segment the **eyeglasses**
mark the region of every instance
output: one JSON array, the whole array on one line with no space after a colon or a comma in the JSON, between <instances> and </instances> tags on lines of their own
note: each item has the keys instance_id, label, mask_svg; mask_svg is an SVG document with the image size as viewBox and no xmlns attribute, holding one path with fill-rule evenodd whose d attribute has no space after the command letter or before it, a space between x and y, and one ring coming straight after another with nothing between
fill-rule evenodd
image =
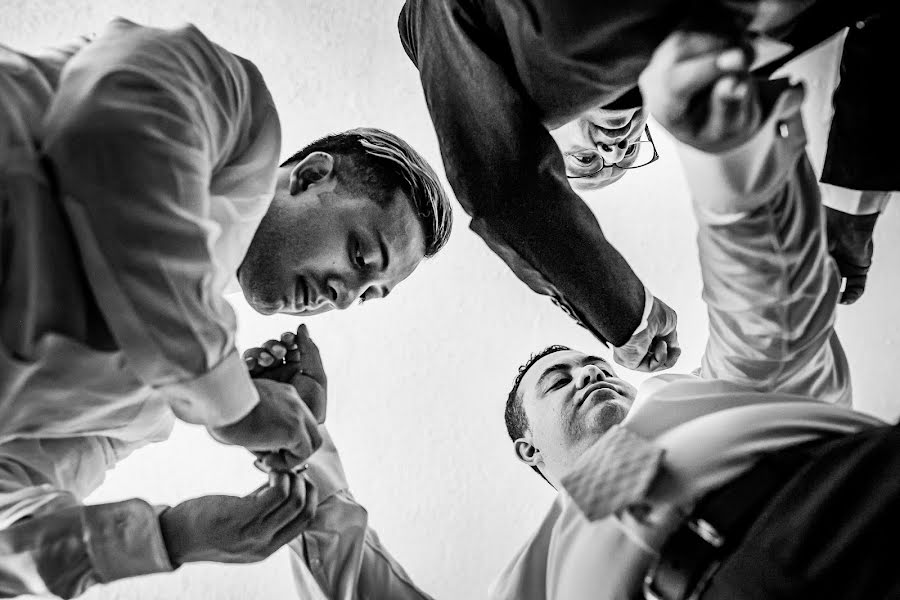
<instances>
[{"instance_id":1,"label":"eyeglasses","mask_svg":"<svg viewBox=\"0 0 900 600\"><path fill-rule=\"evenodd\" d=\"M646 166L658 160L659 156L648 126L645 125L644 132L646 139L641 139L633 143L620 161L614 164L606 164L598 148L580 151L575 153L570 153L565 156L565 162L568 179L576 179L592 177L598 174L605 168L613 166L623 169L634 169Z\"/></svg>"}]
</instances>

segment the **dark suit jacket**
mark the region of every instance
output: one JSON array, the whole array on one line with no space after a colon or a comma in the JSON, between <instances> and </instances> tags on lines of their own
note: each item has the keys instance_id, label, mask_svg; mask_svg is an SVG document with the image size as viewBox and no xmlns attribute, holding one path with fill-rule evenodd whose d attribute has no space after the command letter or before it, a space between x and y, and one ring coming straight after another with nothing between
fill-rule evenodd
<instances>
[{"instance_id":1,"label":"dark suit jacket","mask_svg":"<svg viewBox=\"0 0 900 600\"><path fill-rule=\"evenodd\" d=\"M900 119L897 115L896 77L891 74L896 71L900 53L897 39L900 34L900 2L893 9L851 25L845 41L840 68L840 82L833 97L834 115L829 133L828 146L821 181L835 185L858 190L900 191L900 169L897 164L897 145L900 140Z\"/></svg>"},{"instance_id":2,"label":"dark suit jacket","mask_svg":"<svg viewBox=\"0 0 900 600\"><path fill-rule=\"evenodd\" d=\"M773 5L755 0L723 0L688 3L684 0L634 0L615 2L592 0L407 0L399 19L400 36L408 55L417 67L441 148L447 175L456 197L472 218L471 226L532 290L546 295L600 339L622 346L640 323L644 302L643 286L622 256L607 242L593 213L568 185L560 152L546 130L569 121L587 108L609 104L625 96L629 102L640 102L629 94L656 46L689 16L706 26L768 33L789 41L798 30L808 46L838 31L831 23L851 23L876 3L895 0L779 0L778 10L763 12L758 7Z\"/></svg>"}]
</instances>

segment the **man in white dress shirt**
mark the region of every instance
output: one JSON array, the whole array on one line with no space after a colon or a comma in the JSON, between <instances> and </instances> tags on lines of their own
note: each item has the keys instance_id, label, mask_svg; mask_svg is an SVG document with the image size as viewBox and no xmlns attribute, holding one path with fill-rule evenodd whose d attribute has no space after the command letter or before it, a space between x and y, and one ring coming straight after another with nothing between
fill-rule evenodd
<instances>
[{"instance_id":1,"label":"man in white dress shirt","mask_svg":"<svg viewBox=\"0 0 900 600\"><path fill-rule=\"evenodd\" d=\"M321 442L316 422L324 418L324 384L305 375L290 383L248 376L246 364L234 347L235 317L223 294L235 275L249 303L259 312L311 315L388 295L425 258L442 248L450 229L449 203L429 165L402 140L378 129L357 129L315 141L280 165L281 137L278 115L262 75L253 64L211 42L192 25L164 31L116 19L94 38L32 56L0 46L0 596L47 592L70 598L97 582L168 570L190 560L258 561L297 535L310 516L307 481L284 472L273 484L241 499L210 495L164 510L137 499L97 506L81 504L115 464L140 446L167 439L175 418L205 426L216 439L262 454L277 452L294 464L306 459Z\"/></svg>"},{"instance_id":2,"label":"man in white dress shirt","mask_svg":"<svg viewBox=\"0 0 900 600\"><path fill-rule=\"evenodd\" d=\"M696 571L688 574L691 583L673 594L665 576L644 582L653 562L672 553L665 546L683 538L687 523L708 538L711 549L722 542L715 529L692 512L716 491L729 489L765 470L757 465L761 456L776 457L809 441L820 441L804 464L829 466L802 481L793 471L770 490L774 515L811 514L822 508L834 524L834 544L858 550L881 527L897 527L887 508L900 497L897 430L872 417L852 412L848 366L832 326L841 287L839 273L827 250L823 211L815 178L805 155L805 136L800 115L803 89L780 82L755 83L747 77L747 54L706 34L676 33L660 47L642 78L642 90L652 113L678 140L699 226L698 246L709 318L709 340L697 375L662 375L646 381L639 394L603 359L556 345L535 356L520 371L506 406L506 422L517 456L561 492L543 523L494 584L491 597L522 600L637 597L643 589L664 598L683 598L706 585L709 598L841 597L856 586L860 597L877 597L891 586L889 557L870 557L869 578L860 582L840 567L855 564L838 551L820 566L798 546L821 528L822 522L801 522L784 548L760 563L771 537L763 523L740 548L736 540L747 528L730 531L721 553L699 563L700 574L711 578L698 585ZM846 468L825 445L830 439L857 445L842 453L865 460L864 482L879 486L879 510L865 512L865 526L855 531L827 494L815 494ZM792 514L784 496L818 502ZM735 514L755 516L761 508L732 504ZM872 436L883 454L875 456L860 436ZM754 579L747 558L758 561ZM664 559L655 573L668 573ZM722 561L722 576L714 569Z\"/></svg>"}]
</instances>

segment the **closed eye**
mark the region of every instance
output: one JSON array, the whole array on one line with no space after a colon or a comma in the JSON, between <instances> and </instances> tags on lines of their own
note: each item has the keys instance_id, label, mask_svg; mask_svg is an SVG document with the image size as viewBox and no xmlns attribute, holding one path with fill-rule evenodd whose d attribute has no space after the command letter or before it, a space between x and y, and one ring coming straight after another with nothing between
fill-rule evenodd
<instances>
[{"instance_id":1,"label":"closed eye","mask_svg":"<svg viewBox=\"0 0 900 600\"><path fill-rule=\"evenodd\" d=\"M548 391L552 391L560 389L566 386L570 381L571 383L571 378L567 376L562 376L558 378L549 386Z\"/></svg>"},{"instance_id":2,"label":"closed eye","mask_svg":"<svg viewBox=\"0 0 900 600\"><path fill-rule=\"evenodd\" d=\"M576 166L589 166L595 163L599 157L598 153L591 151L585 151L587 152L572 153L567 155L568 158L575 162Z\"/></svg>"}]
</instances>

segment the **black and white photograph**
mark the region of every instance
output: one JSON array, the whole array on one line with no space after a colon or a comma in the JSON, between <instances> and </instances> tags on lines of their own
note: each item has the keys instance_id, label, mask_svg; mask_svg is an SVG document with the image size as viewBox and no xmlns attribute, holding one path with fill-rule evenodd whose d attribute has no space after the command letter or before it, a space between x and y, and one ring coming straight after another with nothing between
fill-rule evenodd
<instances>
[{"instance_id":1,"label":"black and white photograph","mask_svg":"<svg viewBox=\"0 0 900 600\"><path fill-rule=\"evenodd\" d=\"M900 113L894 80L900 71L900 7L895 0L653 0L613 3L590 0L0 0L0 598L118 600L900 600L900 571L891 544L900 534L900 150Z\"/></svg>"}]
</instances>

